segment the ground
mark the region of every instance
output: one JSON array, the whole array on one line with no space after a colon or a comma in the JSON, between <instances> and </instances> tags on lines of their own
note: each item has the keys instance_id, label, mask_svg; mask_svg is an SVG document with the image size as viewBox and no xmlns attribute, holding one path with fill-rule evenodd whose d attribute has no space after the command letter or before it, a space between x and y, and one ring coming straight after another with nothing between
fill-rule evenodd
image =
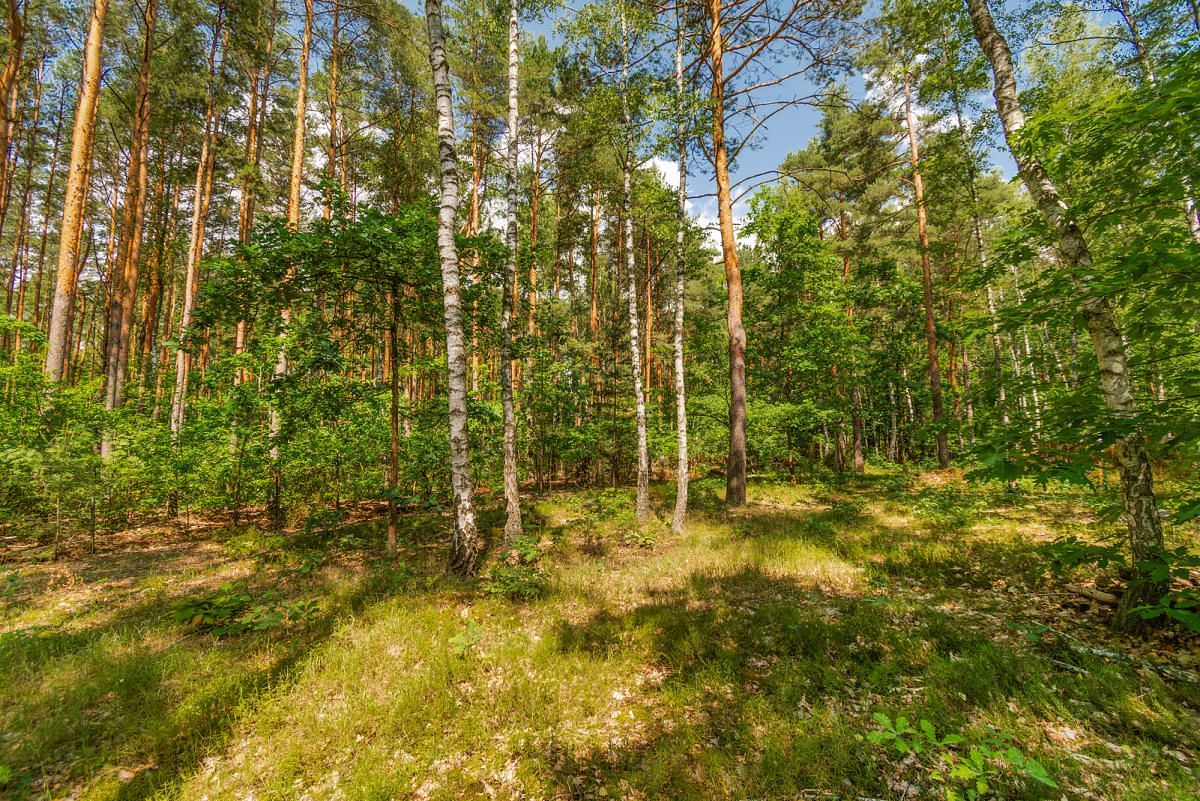
<instances>
[{"instance_id":1,"label":"ground","mask_svg":"<svg viewBox=\"0 0 1200 801\"><path fill-rule=\"evenodd\" d=\"M272 539L251 528L147 529L101 539L99 554L76 550L59 562L18 561L0 595L0 793L11 798L216 799L859 799L943 798L986 781L985 798L1190 799L1200 794L1200 692L1195 641L1169 630L1145 640L1117 640L1104 625L1109 611L1064 590L1064 579L1049 572L1036 546L1058 535L1099 531L1085 493L966 485L954 474L890 474L802 484L753 483L745 511L723 512L717 482L696 482L687 532L677 536L661 525L634 534L623 514L629 497L615 491L559 493L529 502L531 540L524 550L549 577L544 596L516 601L497 592L540 586L520 572L463 582L444 574L447 519L435 514L405 516L401 559L384 560L379 521L332 526ZM211 598L224 583L280 615L258 616L264 630L215 636L175 612L189 599ZM900 717L932 732L900 736L925 745L918 754L880 734ZM672 487L655 486L656 511L668 518ZM989 747L995 756L971 764L972 748ZM1057 787L1036 780L1032 759ZM316 609L282 606L311 599Z\"/></svg>"}]
</instances>

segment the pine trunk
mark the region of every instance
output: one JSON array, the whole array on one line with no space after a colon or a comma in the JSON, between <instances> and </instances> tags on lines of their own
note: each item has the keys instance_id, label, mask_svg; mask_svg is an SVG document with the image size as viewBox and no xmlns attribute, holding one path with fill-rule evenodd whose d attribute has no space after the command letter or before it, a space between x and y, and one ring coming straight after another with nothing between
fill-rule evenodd
<instances>
[{"instance_id":1,"label":"pine trunk","mask_svg":"<svg viewBox=\"0 0 1200 801\"><path fill-rule=\"evenodd\" d=\"M55 291L51 309L45 371L50 380L56 382L62 379L68 356L68 330L80 263L79 256L91 162L92 143L94 138L101 73L101 51L109 0L95 0L85 42L82 75L73 131L62 222L59 231L59 252Z\"/></svg>"},{"instance_id":2,"label":"pine trunk","mask_svg":"<svg viewBox=\"0 0 1200 801\"><path fill-rule=\"evenodd\" d=\"M187 336L199 283L199 270L204 248L204 241L211 198L219 111L218 102L218 67L217 56L222 42L223 7L220 7L213 27L209 58L209 82L204 132L196 175L192 219L183 289L183 303L180 316L179 334L180 344L176 351L176 374L170 414L170 428L173 439L177 441L186 417L186 400L191 362L191 354L182 339Z\"/></svg>"},{"instance_id":3,"label":"pine trunk","mask_svg":"<svg viewBox=\"0 0 1200 801\"><path fill-rule=\"evenodd\" d=\"M746 412L746 336L742 318L743 295L739 260L733 222L732 202L725 131L725 90L723 66L722 0L708 0L707 7L711 26L710 57L712 76L712 126L713 154L717 187L720 233L728 296L727 307L727 328L729 344L730 387L729 408L729 446L727 470L726 506L733 508L745 506L747 496Z\"/></svg>"},{"instance_id":4,"label":"pine trunk","mask_svg":"<svg viewBox=\"0 0 1200 801\"><path fill-rule=\"evenodd\" d=\"M936 438L937 455L939 468L946 469L950 464L947 433L945 429L943 404L936 332L928 233L915 115L912 104L910 83L906 73L904 81L906 123L912 170L912 178L917 215L922 274L923 300L931 393L931 402Z\"/></svg>"},{"instance_id":5,"label":"pine trunk","mask_svg":"<svg viewBox=\"0 0 1200 801\"><path fill-rule=\"evenodd\" d=\"M150 127L150 78L158 4L157 0L148 0L143 11L143 46L136 87L131 144L116 268L111 280L117 292L110 311L106 368L105 407L111 412L123 404L125 375L128 363L144 222L148 169L148 147ZM111 442L107 436L102 441L102 455L106 455Z\"/></svg>"}]
</instances>

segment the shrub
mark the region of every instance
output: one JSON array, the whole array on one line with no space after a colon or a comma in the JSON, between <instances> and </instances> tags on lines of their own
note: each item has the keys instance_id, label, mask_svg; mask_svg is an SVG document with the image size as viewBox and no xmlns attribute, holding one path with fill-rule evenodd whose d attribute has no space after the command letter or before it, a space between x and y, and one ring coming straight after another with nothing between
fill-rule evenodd
<instances>
[{"instance_id":1,"label":"shrub","mask_svg":"<svg viewBox=\"0 0 1200 801\"><path fill-rule=\"evenodd\" d=\"M945 801L978 801L982 799L1006 797L997 792L997 785L1011 780L1011 775L1029 779L1050 788L1057 788L1057 784L1040 762L1027 756L1013 744L1011 736L994 730L980 742L969 745L960 734L948 734L939 738L933 725L923 718L915 728L906 716L899 716L893 721L886 713L876 712L873 717L879 727L867 733L870 742L896 752L907 764L918 763L932 782L943 788Z\"/></svg>"},{"instance_id":2,"label":"shrub","mask_svg":"<svg viewBox=\"0 0 1200 801\"><path fill-rule=\"evenodd\" d=\"M281 602L273 591L265 592L256 604L251 594L229 583L220 586L217 592L203 597L185 599L174 605L173 616L176 622L198 631L212 634L217 637L243 634L250 631L262 631L278 627L286 623L308 623L315 619L320 610L317 600L289 602Z\"/></svg>"}]
</instances>

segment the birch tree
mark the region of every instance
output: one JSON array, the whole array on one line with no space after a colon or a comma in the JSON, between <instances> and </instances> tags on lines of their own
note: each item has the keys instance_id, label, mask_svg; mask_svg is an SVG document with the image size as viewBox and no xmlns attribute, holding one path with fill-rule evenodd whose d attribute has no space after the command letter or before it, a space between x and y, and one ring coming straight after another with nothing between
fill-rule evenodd
<instances>
[{"instance_id":1,"label":"birch tree","mask_svg":"<svg viewBox=\"0 0 1200 801\"><path fill-rule=\"evenodd\" d=\"M503 422L503 480L506 511L504 534L506 542L511 543L522 533L522 524L517 466L516 425L513 394L512 330L517 270L518 232L518 165L520 121L518 103L519 81L519 17L518 0L509 0L507 100L508 104L506 156L506 243L508 250L503 281L499 360Z\"/></svg>"},{"instance_id":2,"label":"birch tree","mask_svg":"<svg viewBox=\"0 0 1200 801\"><path fill-rule=\"evenodd\" d=\"M1136 411L1126 342L1107 294L1088 285L1087 271L1093 260L1086 238L1071 215L1071 211L1040 159L1018 143L1026 120L1019 101L1014 62L1006 39L995 25L986 0L966 0L975 35L993 70L993 95L1006 138L1023 181L1045 223L1057 234L1062 265L1076 275L1082 297L1079 310L1096 352L1100 389L1106 407L1116 420L1133 418ZM1136 426L1119 437L1113 449L1120 473L1127 535L1138 574L1122 596L1116 620L1118 628L1135 629L1142 623L1134 609L1157 601L1165 594L1166 582L1150 577L1141 566L1158 555L1164 544L1154 489L1152 470L1142 430Z\"/></svg>"},{"instance_id":3,"label":"birch tree","mask_svg":"<svg viewBox=\"0 0 1200 801\"><path fill-rule=\"evenodd\" d=\"M429 60L433 77L437 123L440 176L440 191L438 217L438 250L442 277L448 375L448 399L451 479L454 508L454 531L450 564L452 570L463 575L475 574L482 545L476 526L468 435L467 390L467 360L463 327L461 291L455 234L459 199L458 163L451 88L440 0L426 0L425 7L429 41Z\"/></svg>"},{"instance_id":4,"label":"birch tree","mask_svg":"<svg viewBox=\"0 0 1200 801\"><path fill-rule=\"evenodd\" d=\"M676 7L675 83L676 97L676 133L679 167L679 184L677 192L676 275L674 298L675 310L673 339L677 448L676 497L671 529L677 533L684 532L688 503L688 481L689 477L686 400L684 366L684 333L686 274L685 229L687 222L687 124L688 104L685 92L683 60L684 54L684 38L682 10Z\"/></svg>"}]
</instances>

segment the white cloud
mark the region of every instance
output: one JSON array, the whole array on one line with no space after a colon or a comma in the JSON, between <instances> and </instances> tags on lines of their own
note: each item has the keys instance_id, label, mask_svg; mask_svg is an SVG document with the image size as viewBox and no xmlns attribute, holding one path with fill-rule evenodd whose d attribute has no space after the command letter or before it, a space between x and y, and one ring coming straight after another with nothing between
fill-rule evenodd
<instances>
[{"instance_id":1,"label":"white cloud","mask_svg":"<svg viewBox=\"0 0 1200 801\"><path fill-rule=\"evenodd\" d=\"M653 157L650 161L650 165L657 170L665 183L673 189L678 189L680 181L680 171L678 162L657 157Z\"/></svg>"}]
</instances>

